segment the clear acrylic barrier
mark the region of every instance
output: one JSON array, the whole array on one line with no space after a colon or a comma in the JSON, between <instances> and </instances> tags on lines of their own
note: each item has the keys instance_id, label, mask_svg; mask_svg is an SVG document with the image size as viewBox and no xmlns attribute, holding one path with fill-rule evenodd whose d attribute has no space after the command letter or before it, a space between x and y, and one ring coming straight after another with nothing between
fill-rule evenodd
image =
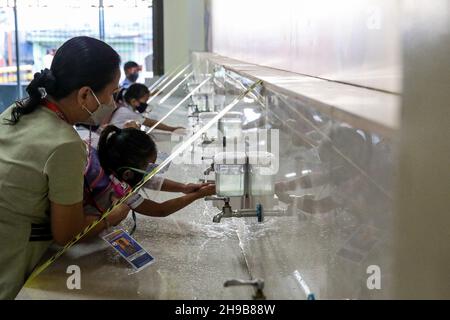
<instances>
[{"instance_id":1,"label":"clear acrylic barrier","mask_svg":"<svg viewBox=\"0 0 450 320\"><path fill-rule=\"evenodd\" d=\"M251 183L268 194L266 198L279 207L287 208L284 215L267 215L261 224L250 218L234 219L225 223L236 223L249 270L253 277L266 279L266 294L271 291L272 298L304 299L305 295L296 275L301 274L303 279L318 298L350 299L355 298L381 298L389 296L388 290L370 290L367 285L367 269L373 265L380 268L387 279L390 273L391 261L392 186L394 149L392 137L384 137L365 128L359 128L320 112L316 108L289 96L265 88L246 98L232 110L243 113L242 128L238 135L243 138L251 131L259 132L264 129L277 134L277 141L258 136L256 149L273 152L277 158L278 169L274 176L268 176L257 180L255 175L251 175ZM205 61L209 68L222 75L220 89L226 92L226 100L234 95L251 80ZM271 182L277 201L273 202Z\"/></svg>"}]
</instances>

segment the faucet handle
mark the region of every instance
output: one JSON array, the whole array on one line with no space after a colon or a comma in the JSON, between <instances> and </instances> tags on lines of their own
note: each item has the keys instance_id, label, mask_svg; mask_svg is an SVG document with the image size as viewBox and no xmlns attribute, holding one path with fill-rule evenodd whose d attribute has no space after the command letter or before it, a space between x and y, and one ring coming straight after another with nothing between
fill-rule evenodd
<instances>
[{"instance_id":1,"label":"faucet handle","mask_svg":"<svg viewBox=\"0 0 450 320\"><path fill-rule=\"evenodd\" d=\"M264 218L263 206L261 204L257 204L256 209L256 215L259 223L263 222Z\"/></svg>"},{"instance_id":2,"label":"faucet handle","mask_svg":"<svg viewBox=\"0 0 450 320\"><path fill-rule=\"evenodd\" d=\"M199 178L198 181L198 182L203 183L215 184L215 180L209 179L203 179Z\"/></svg>"},{"instance_id":3,"label":"faucet handle","mask_svg":"<svg viewBox=\"0 0 450 320\"><path fill-rule=\"evenodd\" d=\"M230 198L228 197L211 196L208 196L203 199L206 201L212 201L221 200L227 202L229 202Z\"/></svg>"},{"instance_id":4,"label":"faucet handle","mask_svg":"<svg viewBox=\"0 0 450 320\"><path fill-rule=\"evenodd\" d=\"M264 279L260 279L256 278L258 279L247 280L237 279L231 279L224 282L224 287L235 286L247 285L254 286L256 291L254 296L252 297L255 299L264 299L266 298L263 292L264 284Z\"/></svg>"}]
</instances>

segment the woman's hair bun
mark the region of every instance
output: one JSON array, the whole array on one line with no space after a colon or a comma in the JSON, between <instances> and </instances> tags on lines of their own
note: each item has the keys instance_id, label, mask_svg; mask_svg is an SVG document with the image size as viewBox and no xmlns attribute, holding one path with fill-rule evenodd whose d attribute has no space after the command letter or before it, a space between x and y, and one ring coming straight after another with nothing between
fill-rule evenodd
<instances>
[{"instance_id":1,"label":"woman's hair bun","mask_svg":"<svg viewBox=\"0 0 450 320\"><path fill-rule=\"evenodd\" d=\"M28 86L26 90L30 96L34 95L38 92L43 96L45 96L44 92L50 94L55 91L56 85L56 79L52 73L52 71L47 68L41 71L34 74L34 78L33 79Z\"/></svg>"}]
</instances>

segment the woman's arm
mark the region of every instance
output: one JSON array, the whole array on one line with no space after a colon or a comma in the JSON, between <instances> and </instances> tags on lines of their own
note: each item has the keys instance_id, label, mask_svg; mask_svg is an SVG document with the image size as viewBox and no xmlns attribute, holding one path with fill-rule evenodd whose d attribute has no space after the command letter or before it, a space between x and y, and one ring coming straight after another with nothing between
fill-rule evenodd
<instances>
[{"instance_id":1,"label":"woman's arm","mask_svg":"<svg viewBox=\"0 0 450 320\"><path fill-rule=\"evenodd\" d=\"M160 203L155 202L151 200L146 199L143 203L136 208L135 211L141 214L149 216L158 217L165 217L185 207L194 201L198 199L202 198L206 196L215 194L215 185L208 185L201 187L197 192L189 193L183 196L176 198Z\"/></svg>"},{"instance_id":2,"label":"woman's arm","mask_svg":"<svg viewBox=\"0 0 450 320\"><path fill-rule=\"evenodd\" d=\"M83 203L81 202L71 205L63 205L51 202L51 224L52 234L55 242L60 245L64 245L68 242L77 234L82 231L85 226L85 217L83 211Z\"/></svg>"},{"instance_id":3,"label":"woman's arm","mask_svg":"<svg viewBox=\"0 0 450 320\"><path fill-rule=\"evenodd\" d=\"M64 245L70 241L73 237L85 229L89 224L98 219L98 217L92 216L85 216L83 209L82 202L72 205L62 205L51 202L51 225L53 237L55 242L60 245ZM127 205L122 204L112 211L110 215L106 218L108 222L104 221L92 229L83 239L88 239L98 234L106 228L108 223L111 225L116 225L122 221L127 216L130 209Z\"/></svg>"}]
</instances>

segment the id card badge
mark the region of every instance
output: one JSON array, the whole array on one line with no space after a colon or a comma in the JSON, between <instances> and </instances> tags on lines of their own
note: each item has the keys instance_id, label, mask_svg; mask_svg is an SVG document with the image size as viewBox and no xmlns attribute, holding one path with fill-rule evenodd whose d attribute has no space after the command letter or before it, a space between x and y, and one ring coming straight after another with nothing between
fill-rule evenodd
<instances>
[{"instance_id":1,"label":"id card badge","mask_svg":"<svg viewBox=\"0 0 450 320\"><path fill-rule=\"evenodd\" d=\"M119 228L104 236L102 238L120 254L126 261L132 265L136 272L141 270L145 268L151 264L155 261L154 257L149 254L139 243L124 230Z\"/></svg>"}]
</instances>

